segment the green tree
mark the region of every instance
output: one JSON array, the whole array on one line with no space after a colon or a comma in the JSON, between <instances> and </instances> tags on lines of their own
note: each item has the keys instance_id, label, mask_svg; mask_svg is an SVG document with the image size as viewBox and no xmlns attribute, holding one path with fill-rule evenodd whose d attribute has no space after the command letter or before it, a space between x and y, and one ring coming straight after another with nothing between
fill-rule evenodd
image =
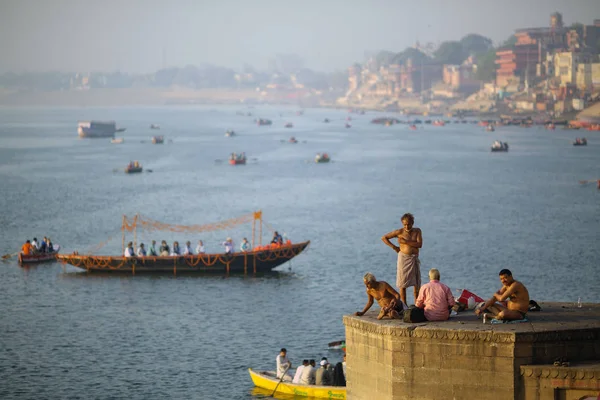
<instances>
[{"instance_id":1,"label":"green tree","mask_svg":"<svg viewBox=\"0 0 600 400\"><path fill-rule=\"evenodd\" d=\"M438 49L434 53L434 59L438 62L442 64L461 64L465 59L468 55L465 51L461 42L455 41L447 41L442 43Z\"/></svg>"},{"instance_id":2,"label":"green tree","mask_svg":"<svg viewBox=\"0 0 600 400\"><path fill-rule=\"evenodd\" d=\"M493 81L496 76L496 66L495 62L496 58L496 49L492 48L482 56L478 57L477 66L477 71L476 75L477 79L481 80L485 82Z\"/></svg>"},{"instance_id":3,"label":"green tree","mask_svg":"<svg viewBox=\"0 0 600 400\"><path fill-rule=\"evenodd\" d=\"M510 37L506 39L500 47L503 48L508 48L512 49L515 47L517 40L516 36L515 35L511 35Z\"/></svg>"},{"instance_id":4,"label":"green tree","mask_svg":"<svg viewBox=\"0 0 600 400\"><path fill-rule=\"evenodd\" d=\"M461 39L460 42L462 46L464 51L468 54L481 55L486 53L493 48L492 40L488 38L481 35L475 34L468 34Z\"/></svg>"},{"instance_id":5,"label":"green tree","mask_svg":"<svg viewBox=\"0 0 600 400\"><path fill-rule=\"evenodd\" d=\"M432 59L424 53L417 49L410 47L401 52L396 54L394 58L392 59L392 63L397 64L405 64L408 59L412 60L413 64L418 64L422 62L428 62Z\"/></svg>"}]
</instances>

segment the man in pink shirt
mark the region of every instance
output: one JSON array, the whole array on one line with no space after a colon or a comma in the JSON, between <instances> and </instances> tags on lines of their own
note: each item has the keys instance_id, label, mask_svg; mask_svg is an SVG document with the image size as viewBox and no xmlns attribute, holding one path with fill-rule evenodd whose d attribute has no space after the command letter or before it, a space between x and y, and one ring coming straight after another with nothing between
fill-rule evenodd
<instances>
[{"instance_id":1,"label":"man in pink shirt","mask_svg":"<svg viewBox=\"0 0 600 400\"><path fill-rule=\"evenodd\" d=\"M415 305L419 308L424 309L424 316L429 321L443 321L448 319L451 307L455 304L455 300L449 287L439 281L440 277L440 272L436 269L431 269L429 272L429 276L430 282L424 285L420 289L419 294Z\"/></svg>"}]
</instances>

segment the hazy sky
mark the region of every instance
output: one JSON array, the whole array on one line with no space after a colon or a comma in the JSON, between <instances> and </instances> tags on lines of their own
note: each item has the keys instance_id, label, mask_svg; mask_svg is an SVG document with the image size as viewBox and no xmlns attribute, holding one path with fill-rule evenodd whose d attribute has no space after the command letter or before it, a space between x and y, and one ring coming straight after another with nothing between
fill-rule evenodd
<instances>
[{"instance_id":1,"label":"hazy sky","mask_svg":"<svg viewBox=\"0 0 600 400\"><path fill-rule=\"evenodd\" d=\"M0 0L0 72L29 70L98 71L153 72L163 66L163 50L167 66L210 63L239 69L246 62L258 68L266 68L269 58L278 53L296 53L304 59L307 67L324 71L344 69L354 61L363 61L365 51L382 49L400 51L418 41L423 43L456 40L469 33L478 33L489 37L496 43L504 40L516 29L525 27L548 26L551 12L562 12L565 24L576 22L591 24L595 18L600 19L600 0L365 0L118 0Z\"/></svg>"}]
</instances>

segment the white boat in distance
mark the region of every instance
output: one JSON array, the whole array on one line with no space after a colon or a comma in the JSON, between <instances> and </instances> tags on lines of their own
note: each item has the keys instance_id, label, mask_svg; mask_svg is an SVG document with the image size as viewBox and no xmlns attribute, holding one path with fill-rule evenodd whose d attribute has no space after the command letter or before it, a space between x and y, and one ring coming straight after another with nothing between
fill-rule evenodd
<instances>
[{"instance_id":1,"label":"white boat in distance","mask_svg":"<svg viewBox=\"0 0 600 400\"><path fill-rule=\"evenodd\" d=\"M114 121L91 121L80 121L78 124L78 134L80 138L95 138L114 137L116 132L122 132L126 129L122 128L118 130Z\"/></svg>"}]
</instances>

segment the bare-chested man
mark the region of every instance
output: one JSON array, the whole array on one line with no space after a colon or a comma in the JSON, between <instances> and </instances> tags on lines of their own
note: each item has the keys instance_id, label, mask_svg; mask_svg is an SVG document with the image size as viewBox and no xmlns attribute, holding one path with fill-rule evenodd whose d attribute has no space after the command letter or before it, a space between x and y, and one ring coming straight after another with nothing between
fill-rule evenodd
<instances>
[{"instance_id":1,"label":"bare-chested man","mask_svg":"<svg viewBox=\"0 0 600 400\"><path fill-rule=\"evenodd\" d=\"M362 316L367 312L376 300L380 306L381 310L377 318L379 320L386 316L387 316L393 319L400 319L402 318L400 314L403 310L403 305L399 293L390 286L387 282L381 281L377 281L374 275L370 273L366 273L363 279L368 297L368 302L363 310L354 314L357 316Z\"/></svg>"},{"instance_id":2,"label":"bare-chested man","mask_svg":"<svg viewBox=\"0 0 600 400\"><path fill-rule=\"evenodd\" d=\"M479 315L483 312L489 312L496 318L502 320L519 320L524 318L529 308L529 294L527 288L520 282L513 279L511 271L507 269L502 269L499 273L500 280L503 286L496 292L492 298L485 302L485 304L475 310L475 314Z\"/></svg>"},{"instance_id":3,"label":"bare-chested man","mask_svg":"<svg viewBox=\"0 0 600 400\"><path fill-rule=\"evenodd\" d=\"M406 289L412 286L414 287L414 296L415 302L418 297L419 290L421 285L421 279L419 255L419 250L422 246L422 231L418 228L414 227L414 219L413 214L407 213L402 216L401 220L403 228L388 233L382 237L382 241L387 245L394 249L398 254L397 265L397 280L396 284L400 291L400 295L403 302L407 304ZM397 238L399 246L395 246L389 239Z\"/></svg>"}]
</instances>

